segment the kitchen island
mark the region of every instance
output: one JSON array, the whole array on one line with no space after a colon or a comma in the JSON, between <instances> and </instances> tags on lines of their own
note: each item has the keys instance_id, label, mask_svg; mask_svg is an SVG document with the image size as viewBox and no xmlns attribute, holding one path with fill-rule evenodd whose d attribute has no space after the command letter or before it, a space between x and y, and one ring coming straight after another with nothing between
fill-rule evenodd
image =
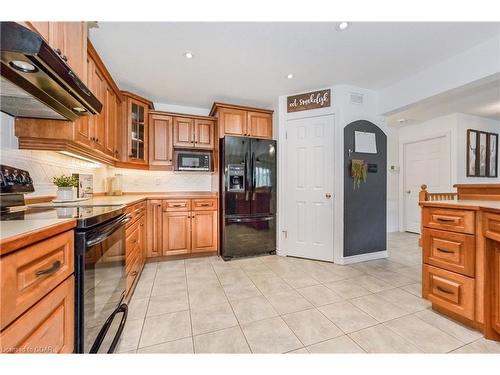
<instances>
[{"instance_id":1,"label":"kitchen island","mask_svg":"<svg viewBox=\"0 0 500 375\"><path fill-rule=\"evenodd\" d=\"M421 241L423 252L422 287L422 296L432 302L432 308L483 332L486 338L500 340L500 195L489 194L499 186L495 185L457 185L458 193L445 193L450 195L454 194L453 199L445 200L433 200L431 194L426 192L424 187L420 202L422 209L422 234ZM467 199L462 199L465 190ZM488 190L487 201L484 192ZM476 193L470 194L474 187ZM427 197L432 199L421 199Z\"/></svg>"}]
</instances>

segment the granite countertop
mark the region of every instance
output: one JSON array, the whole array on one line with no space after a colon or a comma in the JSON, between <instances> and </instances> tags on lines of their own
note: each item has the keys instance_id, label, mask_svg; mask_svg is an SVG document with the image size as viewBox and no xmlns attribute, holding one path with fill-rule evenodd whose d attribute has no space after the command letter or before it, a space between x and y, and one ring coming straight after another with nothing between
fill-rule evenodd
<instances>
[{"instance_id":1,"label":"granite countertop","mask_svg":"<svg viewBox=\"0 0 500 375\"><path fill-rule=\"evenodd\" d=\"M433 207L437 207L450 206L450 208L457 208L479 210L492 211L496 212L500 212L500 201L488 200L461 200L455 199L453 200L443 200L431 201L419 202L424 206Z\"/></svg>"},{"instance_id":2,"label":"granite countertop","mask_svg":"<svg viewBox=\"0 0 500 375\"><path fill-rule=\"evenodd\" d=\"M48 237L48 230L52 235L73 228L76 224L75 219L69 218L60 219L52 218L42 218L40 219L31 219L7 221L0 221L0 254L5 254L16 249L16 244L20 243L25 246ZM90 206L118 206L134 204L149 198L157 199L188 198L218 198L218 192L165 192L163 193L153 193L127 194L120 196L97 196L91 199L77 202L61 203L54 203L50 202L33 204L29 204L28 207L44 207L79 206L83 207Z\"/></svg>"},{"instance_id":3,"label":"granite countertop","mask_svg":"<svg viewBox=\"0 0 500 375\"><path fill-rule=\"evenodd\" d=\"M63 219L42 219L24 220L0 221L0 254L2 255L39 241L51 236L74 228L76 224L76 220L72 218L67 218Z\"/></svg>"},{"instance_id":4,"label":"granite countertop","mask_svg":"<svg viewBox=\"0 0 500 375\"><path fill-rule=\"evenodd\" d=\"M50 202L44 203L30 204L29 207L44 207L67 206L79 206L83 207L88 206L112 206L129 205L148 199L162 199L185 198L218 198L218 192L166 192L164 193L150 193L126 194L119 196L96 196L91 199L77 202L61 203L54 203Z\"/></svg>"}]
</instances>

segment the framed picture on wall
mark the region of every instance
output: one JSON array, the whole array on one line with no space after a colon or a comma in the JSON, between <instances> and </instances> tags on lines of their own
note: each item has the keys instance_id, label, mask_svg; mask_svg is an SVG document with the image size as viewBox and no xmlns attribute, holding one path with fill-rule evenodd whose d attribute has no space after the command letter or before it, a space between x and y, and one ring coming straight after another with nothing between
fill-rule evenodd
<instances>
[{"instance_id":1,"label":"framed picture on wall","mask_svg":"<svg viewBox=\"0 0 500 375\"><path fill-rule=\"evenodd\" d=\"M488 173L487 172L488 177L498 177L498 166L497 162L498 158L498 134L493 133L489 133L488 136Z\"/></svg>"},{"instance_id":2,"label":"framed picture on wall","mask_svg":"<svg viewBox=\"0 0 500 375\"><path fill-rule=\"evenodd\" d=\"M468 129L467 132L467 139L466 172L467 177L498 177L498 134L485 132L476 130Z\"/></svg>"},{"instance_id":3,"label":"framed picture on wall","mask_svg":"<svg viewBox=\"0 0 500 375\"><path fill-rule=\"evenodd\" d=\"M466 165L467 171L467 177L473 177L477 176L476 164L477 144L477 131L469 129L467 132L467 167Z\"/></svg>"}]
</instances>

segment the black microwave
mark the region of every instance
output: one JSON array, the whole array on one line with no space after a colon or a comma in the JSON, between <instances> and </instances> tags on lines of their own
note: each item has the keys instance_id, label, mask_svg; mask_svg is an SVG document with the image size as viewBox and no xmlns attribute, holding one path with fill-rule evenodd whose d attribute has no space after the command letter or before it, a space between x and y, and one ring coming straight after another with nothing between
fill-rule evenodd
<instances>
[{"instance_id":1,"label":"black microwave","mask_svg":"<svg viewBox=\"0 0 500 375\"><path fill-rule=\"evenodd\" d=\"M210 152L182 151L175 151L175 171L212 171L212 158Z\"/></svg>"}]
</instances>

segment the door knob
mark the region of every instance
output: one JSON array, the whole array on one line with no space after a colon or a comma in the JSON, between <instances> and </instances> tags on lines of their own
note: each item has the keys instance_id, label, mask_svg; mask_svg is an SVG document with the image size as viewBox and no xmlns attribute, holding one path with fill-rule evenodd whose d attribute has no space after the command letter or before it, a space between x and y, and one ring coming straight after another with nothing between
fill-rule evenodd
<instances>
[{"instance_id":1,"label":"door knob","mask_svg":"<svg viewBox=\"0 0 500 375\"><path fill-rule=\"evenodd\" d=\"M327 199L330 199L332 195L330 193L326 193L325 196Z\"/></svg>"},{"instance_id":2,"label":"door knob","mask_svg":"<svg viewBox=\"0 0 500 375\"><path fill-rule=\"evenodd\" d=\"M411 194L411 190L407 190L406 192L407 194Z\"/></svg>"}]
</instances>

